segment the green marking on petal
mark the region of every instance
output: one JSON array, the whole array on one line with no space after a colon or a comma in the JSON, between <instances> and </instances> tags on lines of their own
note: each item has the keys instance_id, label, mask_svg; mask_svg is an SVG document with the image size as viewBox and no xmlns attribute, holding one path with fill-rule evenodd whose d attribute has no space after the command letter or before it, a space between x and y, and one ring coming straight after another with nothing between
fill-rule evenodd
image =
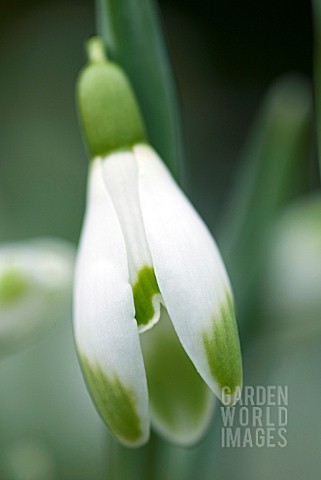
<instances>
[{"instance_id":1,"label":"green marking on petal","mask_svg":"<svg viewBox=\"0 0 321 480\"><path fill-rule=\"evenodd\" d=\"M221 308L220 318L213 318L212 328L210 332L203 332L203 341L206 353L208 363L213 379L217 382L221 389L228 388L231 395L236 392L237 388L241 386L242 382L242 363L240 346L237 326L233 302L231 295L227 292L225 301Z\"/></svg>"},{"instance_id":2,"label":"green marking on petal","mask_svg":"<svg viewBox=\"0 0 321 480\"><path fill-rule=\"evenodd\" d=\"M159 286L158 285L153 267L145 266L139 271L137 280L133 287L133 294L136 314L135 315L136 320L139 326L146 325L153 319L155 312L153 303L153 299L154 295L160 294Z\"/></svg>"},{"instance_id":3,"label":"green marking on petal","mask_svg":"<svg viewBox=\"0 0 321 480\"><path fill-rule=\"evenodd\" d=\"M7 306L13 303L23 296L24 296L30 286L26 278L22 276L18 270L12 268L5 271L0 278L0 306Z\"/></svg>"},{"instance_id":4,"label":"green marking on petal","mask_svg":"<svg viewBox=\"0 0 321 480\"><path fill-rule=\"evenodd\" d=\"M134 443L140 439L142 435L140 420L136 408L136 401L134 392L123 385L123 384L115 373L112 378L107 376L98 364L92 366L84 355L79 355L80 361L87 385L98 411L110 430L118 439L128 443Z\"/></svg>"}]
</instances>

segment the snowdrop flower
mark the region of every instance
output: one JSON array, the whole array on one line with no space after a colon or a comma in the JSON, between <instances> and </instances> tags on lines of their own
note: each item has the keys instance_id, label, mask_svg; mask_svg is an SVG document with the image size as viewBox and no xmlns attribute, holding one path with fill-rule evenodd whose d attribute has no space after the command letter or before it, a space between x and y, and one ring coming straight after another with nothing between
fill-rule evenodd
<instances>
[{"instance_id":1,"label":"snowdrop flower","mask_svg":"<svg viewBox=\"0 0 321 480\"><path fill-rule=\"evenodd\" d=\"M0 244L0 355L4 354L23 345L44 331L68 309L71 296L71 291L75 253L73 248L67 242L47 239L35 239L31 240Z\"/></svg>"},{"instance_id":2,"label":"snowdrop flower","mask_svg":"<svg viewBox=\"0 0 321 480\"><path fill-rule=\"evenodd\" d=\"M89 42L89 63L82 72L78 84L79 113L85 136L92 158L89 173L86 211L76 266L74 300L74 319L75 337L79 358L87 385L97 409L113 434L126 446L140 446L148 440L151 414L152 425L167 438L182 444L192 444L200 438L209 422L213 408L212 390L220 399L224 387L229 389L228 399L232 404L242 381L240 349L230 284L217 247L207 228L152 147L148 145L139 110L127 80L120 68L105 59L102 44L95 38Z\"/></svg>"},{"instance_id":3,"label":"snowdrop flower","mask_svg":"<svg viewBox=\"0 0 321 480\"><path fill-rule=\"evenodd\" d=\"M298 335L301 339L307 334L313 335L320 330L321 303L320 298L321 268L321 198L319 194L313 194L298 199L290 204L281 214L273 229L267 258L268 258L265 275L264 296L265 308L269 315L269 323L274 332L283 333L289 337L293 338Z\"/></svg>"}]
</instances>

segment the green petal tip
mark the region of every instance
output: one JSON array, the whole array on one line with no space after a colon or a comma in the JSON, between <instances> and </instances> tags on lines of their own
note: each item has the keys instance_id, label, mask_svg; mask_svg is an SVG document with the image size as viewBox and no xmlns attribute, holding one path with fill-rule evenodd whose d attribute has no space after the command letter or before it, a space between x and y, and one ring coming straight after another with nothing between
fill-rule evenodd
<instances>
[{"instance_id":1,"label":"green petal tip","mask_svg":"<svg viewBox=\"0 0 321 480\"><path fill-rule=\"evenodd\" d=\"M205 350L208 364L212 377L222 393L221 398L224 403L233 404L239 399L242 382L242 362L240 344L233 302L231 295L227 292L226 298L221 307L219 318L213 318L212 327L210 332L203 332L203 343Z\"/></svg>"},{"instance_id":2,"label":"green petal tip","mask_svg":"<svg viewBox=\"0 0 321 480\"><path fill-rule=\"evenodd\" d=\"M144 442L140 419L137 412L135 394L123 384L117 375L107 376L98 364L92 365L85 355L79 355L80 362L87 386L98 411L104 421L113 435L122 443L127 446L133 447L142 445Z\"/></svg>"}]
</instances>

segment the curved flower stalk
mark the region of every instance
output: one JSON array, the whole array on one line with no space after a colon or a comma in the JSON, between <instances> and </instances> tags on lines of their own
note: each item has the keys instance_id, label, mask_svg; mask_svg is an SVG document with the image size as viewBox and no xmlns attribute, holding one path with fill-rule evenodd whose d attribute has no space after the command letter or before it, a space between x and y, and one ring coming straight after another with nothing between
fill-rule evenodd
<instances>
[{"instance_id":1,"label":"curved flower stalk","mask_svg":"<svg viewBox=\"0 0 321 480\"><path fill-rule=\"evenodd\" d=\"M8 243L0 245L0 356L23 345L48 328L68 305L70 301L73 270L75 255L74 249L68 243L61 240L41 239Z\"/></svg>"},{"instance_id":2,"label":"curved flower stalk","mask_svg":"<svg viewBox=\"0 0 321 480\"><path fill-rule=\"evenodd\" d=\"M79 358L88 388L99 412L113 434L126 446L140 446L148 440L150 419L148 393L149 388L152 422L155 428L167 438L182 444L192 444L200 438L209 422L213 406L212 390L220 399L224 388L224 400L234 404L242 382L240 349L230 284L217 247L207 228L152 147L148 143L138 107L124 73L116 65L106 61L100 39L92 38L88 48L90 61L81 74L78 85L78 98L81 121L92 158L89 174L86 212L78 255L75 278L74 309L75 336ZM167 313L176 332L170 332L165 324ZM139 334L146 337L143 343L144 361ZM144 359L148 378L147 384Z\"/></svg>"}]
</instances>

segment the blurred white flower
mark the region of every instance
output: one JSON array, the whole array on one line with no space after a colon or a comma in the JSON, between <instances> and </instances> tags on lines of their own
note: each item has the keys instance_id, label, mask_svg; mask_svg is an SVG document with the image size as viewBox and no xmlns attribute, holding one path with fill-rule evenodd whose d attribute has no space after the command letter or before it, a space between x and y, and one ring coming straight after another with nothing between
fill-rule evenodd
<instances>
[{"instance_id":1,"label":"blurred white flower","mask_svg":"<svg viewBox=\"0 0 321 480\"><path fill-rule=\"evenodd\" d=\"M74 259L75 255L73 247L65 241L48 239L35 239L31 240L0 244L0 355L24 345L38 334L46 330L53 322L70 309Z\"/></svg>"},{"instance_id":2,"label":"blurred white flower","mask_svg":"<svg viewBox=\"0 0 321 480\"><path fill-rule=\"evenodd\" d=\"M310 197L306 197L295 202L285 210L275 226L267 262L267 268L265 280L265 304L268 311L270 320L275 322L274 328L282 329L288 336L293 335L310 334L320 329L321 321L321 298L320 294L321 276L321 198L318 194Z\"/></svg>"},{"instance_id":3,"label":"blurred white flower","mask_svg":"<svg viewBox=\"0 0 321 480\"><path fill-rule=\"evenodd\" d=\"M54 480L57 476L56 466L54 456L48 447L44 443L40 443L31 438L9 443L6 447L2 449L0 460L0 471L1 477L5 480Z\"/></svg>"}]
</instances>

